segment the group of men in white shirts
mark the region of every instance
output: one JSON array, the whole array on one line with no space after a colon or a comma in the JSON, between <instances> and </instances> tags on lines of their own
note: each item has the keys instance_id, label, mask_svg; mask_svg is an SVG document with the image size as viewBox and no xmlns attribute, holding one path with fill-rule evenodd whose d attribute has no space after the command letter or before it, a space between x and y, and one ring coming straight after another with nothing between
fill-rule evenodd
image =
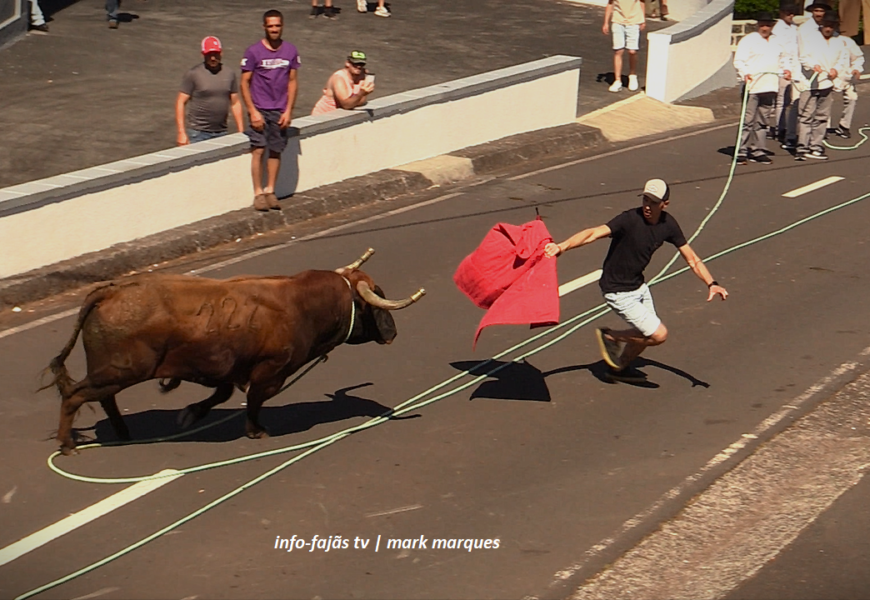
<instances>
[{"instance_id":1,"label":"group of men in white shirts","mask_svg":"<svg viewBox=\"0 0 870 600\"><path fill-rule=\"evenodd\" d=\"M747 35L739 42L734 58L734 65L748 92L742 137L737 153L737 164L752 162L767 164L772 162L766 145L769 130L779 140L783 149L794 152L794 160L827 159L824 142L828 129L835 95L843 98L842 118L833 132L843 138L851 137L851 123L857 98L855 84L863 71L864 56L860 48L850 37L838 34L839 16L824 0L815 0L805 9L812 12L812 17L798 27L794 22L794 14L800 11L800 6L781 5L778 21L769 13L757 14L757 31Z\"/></svg>"}]
</instances>

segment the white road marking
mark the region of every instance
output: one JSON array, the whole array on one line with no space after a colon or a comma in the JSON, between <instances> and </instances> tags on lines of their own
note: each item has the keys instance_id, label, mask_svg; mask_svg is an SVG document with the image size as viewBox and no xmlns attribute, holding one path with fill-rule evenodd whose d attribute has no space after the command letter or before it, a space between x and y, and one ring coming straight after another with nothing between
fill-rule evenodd
<instances>
[{"instance_id":1,"label":"white road marking","mask_svg":"<svg viewBox=\"0 0 870 600\"><path fill-rule=\"evenodd\" d=\"M581 561L555 573L550 588L558 585L570 578L584 567L593 559L611 547L624 535L650 518L660 510L670 501L688 492L693 484L700 479L710 470L722 463L749 443L753 436L760 437L766 432L793 415L798 410L844 375L855 370L860 364L850 361L842 364L788 404L783 405L779 410L767 418L749 434L745 434L716 455L698 471L688 477L663 495L651 505L623 523L612 536L604 539L587 550ZM866 347L860 354L866 357L870 352L870 347ZM529 599L536 598L530 595Z\"/></svg>"},{"instance_id":2,"label":"white road marking","mask_svg":"<svg viewBox=\"0 0 870 600\"><path fill-rule=\"evenodd\" d=\"M53 540L82 526L161 487L183 475L174 469L166 469L156 474L166 476L139 482L99 502L65 518L0 550L0 567L44 545Z\"/></svg>"},{"instance_id":3,"label":"white road marking","mask_svg":"<svg viewBox=\"0 0 870 600\"><path fill-rule=\"evenodd\" d=\"M21 332L77 314L79 312L79 308L75 308L38 319L23 325L0 331L0 339Z\"/></svg>"},{"instance_id":4,"label":"white road marking","mask_svg":"<svg viewBox=\"0 0 870 600\"><path fill-rule=\"evenodd\" d=\"M390 515L398 513L405 512L422 508L422 505L418 504L407 506L380 512L368 514L365 516L368 518Z\"/></svg>"},{"instance_id":5,"label":"white road marking","mask_svg":"<svg viewBox=\"0 0 870 600\"><path fill-rule=\"evenodd\" d=\"M560 285L558 291L560 297L564 296L591 283L598 281L603 271L599 269L590 273Z\"/></svg>"},{"instance_id":6,"label":"white road marking","mask_svg":"<svg viewBox=\"0 0 870 600\"><path fill-rule=\"evenodd\" d=\"M122 588L116 587L107 587L86 595L77 597L71 600L90 600L97 597L120 590Z\"/></svg>"},{"instance_id":7,"label":"white road marking","mask_svg":"<svg viewBox=\"0 0 870 600\"><path fill-rule=\"evenodd\" d=\"M785 193L782 197L791 198L795 198L807 193L817 190L821 188L837 182L843 180L844 178L840 176L832 176Z\"/></svg>"}]
</instances>

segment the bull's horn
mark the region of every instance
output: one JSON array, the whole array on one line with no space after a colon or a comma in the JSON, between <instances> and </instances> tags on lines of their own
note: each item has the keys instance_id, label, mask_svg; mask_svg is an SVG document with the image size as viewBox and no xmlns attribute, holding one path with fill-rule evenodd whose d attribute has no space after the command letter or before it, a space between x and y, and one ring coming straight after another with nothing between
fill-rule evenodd
<instances>
[{"instance_id":1,"label":"bull's horn","mask_svg":"<svg viewBox=\"0 0 870 600\"><path fill-rule=\"evenodd\" d=\"M425 290L422 288L407 298L399 301L386 300L375 294L365 281L360 281L357 285L357 290L361 297L370 305L387 310L396 310L404 308L418 301L425 294Z\"/></svg>"},{"instance_id":2,"label":"bull's horn","mask_svg":"<svg viewBox=\"0 0 870 600\"><path fill-rule=\"evenodd\" d=\"M369 248L359 259L343 268L336 269L336 273L341 273L347 270L353 271L357 269L369 259L375 252L373 248Z\"/></svg>"}]
</instances>

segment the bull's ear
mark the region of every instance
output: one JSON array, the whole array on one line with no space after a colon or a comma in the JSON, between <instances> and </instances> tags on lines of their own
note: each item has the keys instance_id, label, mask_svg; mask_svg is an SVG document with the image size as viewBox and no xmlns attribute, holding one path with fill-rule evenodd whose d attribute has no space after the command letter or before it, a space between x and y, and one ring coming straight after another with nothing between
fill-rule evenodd
<instances>
[{"instance_id":1,"label":"bull's ear","mask_svg":"<svg viewBox=\"0 0 870 600\"><path fill-rule=\"evenodd\" d=\"M390 311L379 308L372 307L374 319L381 339L389 343L396 337L397 333L394 319ZM375 293L382 298L386 297L383 291L377 284L374 289Z\"/></svg>"}]
</instances>

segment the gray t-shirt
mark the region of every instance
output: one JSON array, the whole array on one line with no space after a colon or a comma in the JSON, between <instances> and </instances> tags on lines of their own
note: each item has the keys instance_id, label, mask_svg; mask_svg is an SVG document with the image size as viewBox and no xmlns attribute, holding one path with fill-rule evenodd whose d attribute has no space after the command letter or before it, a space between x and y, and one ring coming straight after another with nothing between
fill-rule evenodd
<instances>
[{"instance_id":1,"label":"gray t-shirt","mask_svg":"<svg viewBox=\"0 0 870 600\"><path fill-rule=\"evenodd\" d=\"M203 62L188 71L183 78L180 91L192 97L188 104L187 127L194 130L216 133L227 131L227 117L230 106L230 93L238 93L238 81L235 71L224 66L217 73L213 73L206 68Z\"/></svg>"}]
</instances>

